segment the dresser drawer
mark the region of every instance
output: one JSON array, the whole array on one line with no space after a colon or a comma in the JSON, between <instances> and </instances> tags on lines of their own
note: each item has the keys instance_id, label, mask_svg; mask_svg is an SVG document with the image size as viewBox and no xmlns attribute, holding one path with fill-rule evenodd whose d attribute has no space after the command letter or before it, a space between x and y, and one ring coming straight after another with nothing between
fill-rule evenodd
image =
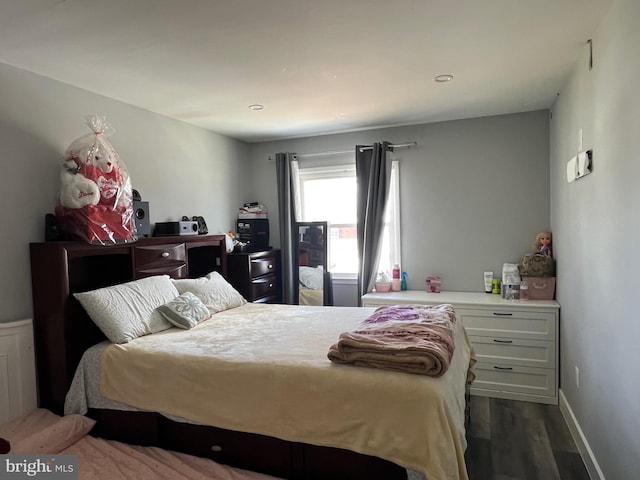
<instances>
[{"instance_id":1,"label":"dresser drawer","mask_svg":"<svg viewBox=\"0 0 640 480\"><path fill-rule=\"evenodd\" d=\"M250 277L254 278L265 275L270 274L277 271L277 258L274 256L267 257L253 258L250 261Z\"/></svg>"},{"instance_id":2,"label":"dresser drawer","mask_svg":"<svg viewBox=\"0 0 640 480\"><path fill-rule=\"evenodd\" d=\"M275 274L256 278L251 281L251 293L252 291L251 299L256 299L260 297L271 295L275 295L279 292L278 283L278 276Z\"/></svg>"},{"instance_id":3,"label":"dresser drawer","mask_svg":"<svg viewBox=\"0 0 640 480\"><path fill-rule=\"evenodd\" d=\"M166 265L154 266L148 268L138 269L136 270L135 275L136 279L153 276L162 275L167 275L174 279L181 279L187 277L187 267L186 263L181 263L173 264L167 263Z\"/></svg>"},{"instance_id":4,"label":"dresser drawer","mask_svg":"<svg viewBox=\"0 0 640 480\"><path fill-rule=\"evenodd\" d=\"M524 339L476 336L468 336L473 345L478 362L503 364L547 368L555 368L556 364L556 343L551 341L541 341Z\"/></svg>"},{"instance_id":5,"label":"dresser drawer","mask_svg":"<svg viewBox=\"0 0 640 480\"><path fill-rule=\"evenodd\" d=\"M456 312L470 336L483 336L515 338L556 341L556 314L547 312L523 311L500 309L474 309L456 308Z\"/></svg>"},{"instance_id":6,"label":"dresser drawer","mask_svg":"<svg viewBox=\"0 0 640 480\"><path fill-rule=\"evenodd\" d=\"M252 300L252 303L270 303L268 304L282 303L282 300L279 294L262 297Z\"/></svg>"},{"instance_id":7,"label":"dresser drawer","mask_svg":"<svg viewBox=\"0 0 640 480\"><path fill-rule=\"evenodd\" d=\"M185 243L180 244L154 245L139 247L134 247L134 256L136 269L144 268L147 266L165 262L186 262L186 252Z\"/></svg>"},{"instance_id":8,"label":"dresser drawer","mask_svg":"<svg viewBox=\"0 0 640 480\"><path fill-rule=\"evenodd\" d=\"M552 398L556 396L556 370L494 363L487 363L477 362L473 368L476 377L471 386L471 393L510 393L531 395Z\"/></svg>"},{"instance_id":9,"label":"dresser drawer","mask_svg":"<svg viewBox=\"0 0 640 480\"><path fill-rule=\"evenodd\" d=\"M135 278L140 278L158 275L168 275L173 278L183 278L187 277L186 249L184 243L178 244L153 245L143 246L137 246L133 249L135 269Z\"/></svg>"}]
</instances>

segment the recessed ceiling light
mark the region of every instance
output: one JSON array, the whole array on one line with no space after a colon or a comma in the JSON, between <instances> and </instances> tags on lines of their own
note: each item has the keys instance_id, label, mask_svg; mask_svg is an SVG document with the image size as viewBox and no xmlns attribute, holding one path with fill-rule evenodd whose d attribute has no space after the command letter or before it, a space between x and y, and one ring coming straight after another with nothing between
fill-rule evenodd
<instances>
[{"instance_id":1,"label":"recessed ceiling light","mask_svg":"<svg viewBox=\"0 0 640 480\"><path fill-rule=\"evenodd\" d=\"M255 111L261 110L265 107L261 104L252 104L251 106L250 104L248 108Z\"/></svg>"},{"instance_id":2,"label":"recessed ceiling light","mask_svg":"<svg viewBox=\"0 0 640 480\"><path fill-rule=\"evenodd\" d=\"M434 78L435 81L441 83L447 82L452 80L453 79L453 75L447 74L442 74L444 75L439 75Z\"/></svg>"}]
</instances>

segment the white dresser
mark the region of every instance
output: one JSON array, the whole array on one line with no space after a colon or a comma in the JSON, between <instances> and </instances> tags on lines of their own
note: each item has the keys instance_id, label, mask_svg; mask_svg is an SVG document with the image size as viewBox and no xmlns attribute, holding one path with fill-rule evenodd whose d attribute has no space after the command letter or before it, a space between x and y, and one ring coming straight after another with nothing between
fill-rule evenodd
<instances>
[{"instance_id":1,"label":"white dresser","mask_svg":"<svg viewBox=\"0 0 640 480\"><path fill-rule=\"evenodd\" d=\"M35 371L34 342L32 321L28 319L10 322L0 323L0 424L4 423L24 415L37 406Z\"/></svg>"},{"instance_id":2,"label":"white dresser","mask_svg":"<svg viewBox=\"0 0 640 480\"><path fill-rule=\"evenodd\" d=\"M362 306L373 306L407 304L450 304L454 306L458 317L463 323L475 350L477 362L473 369L476 376L470 390L471 394L552 404L558 405L558 384L559 304L555 301L532 301L504 300L499 295L467 292L453 292L431 293L410 290L398 292L365 294L362 298Z\"/></svg>"}]
</instances>

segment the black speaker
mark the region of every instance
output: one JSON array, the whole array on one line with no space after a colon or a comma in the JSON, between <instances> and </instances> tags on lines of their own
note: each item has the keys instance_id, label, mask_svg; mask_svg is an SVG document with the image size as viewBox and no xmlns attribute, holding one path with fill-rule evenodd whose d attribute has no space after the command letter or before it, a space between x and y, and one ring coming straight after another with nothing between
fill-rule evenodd
<instances>
[{"instance_id":1,"label":"black speaker","mask_svg":"<svg viewBox=\"0 0 640 480\"><path fill-rule=\"evenodd\" d=\"M60 229L56 218L54 214L49 213L45 215L45 241L57 241L62 239L62 233Z\"/></svg>"},{"instance_id":2,"label":"black speaker","mask_svg":"<svg viewBox=\"0 0 640 480\"><path fill-rule=\"evenodd\" d=\"M149 236L151 232L150 231L149 208L149 202L143 201L133 201L133 218L136 231L137 235L143 236Z\"/></svg>"}]
</instances>

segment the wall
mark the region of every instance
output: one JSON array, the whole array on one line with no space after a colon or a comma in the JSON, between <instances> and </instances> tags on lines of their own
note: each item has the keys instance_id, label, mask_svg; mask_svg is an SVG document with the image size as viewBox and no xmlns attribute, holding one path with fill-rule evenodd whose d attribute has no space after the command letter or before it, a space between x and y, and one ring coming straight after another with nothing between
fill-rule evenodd
<instances>
[{"instance_id":1,"label":"wall","mask_svg":"<svg viewBox=\"0 0 640 480\"><path fill-rule=\"evenodd\" d=\"M640 77L640 56L633 54L640 41L637 21L640 16L640 3L636 0L617 0L593 37L594 69L589 71L586 45L569 80L552 109L551 132L551 215L554 234L554 252L559 272L557 295L561 308L561 390L596 460L590 467L593 477L621 480L638 478L637 463L640 449L640 405L637 399L640 389L640 348L639 296L637 292L640 236L640 196L638 185L640 166L637 141L640 130L640 97L637 84ZM578 152L578 130L583 129L584 147L594 149L594 168L592 174L568 185L565 179L566 161ZM578 388L575 373L576 366L580 371Z\"/></svg>"},{"instance_id":2,"label":"wall","mask_svg":"<svg viewBox=\"0 0 640 480\"><path fill-rule=\"evenodd\" d=\"M272 243L279 245L279 227L277 221L277 188L274 161L267 159L277 152L313 153L350 149L355 149L355 145L385 140L397 143L417 140L417 147L397 151L394 155L400 162L402 265L408 275L408 289L422 289L427 275L441 275L444 291L483 291L483 270L493 270L499 277L504 262L518 262L523 254L529 250L538 231L549 228L549 149L548 110L524 113L447 122L260 143L251 145L251 160L254 173L253 199L263 202L269 207Z\"/></svg>"},{"instance_id":3,"label":"wall","mask_svg":"<svg viewBox=\"0 0 640 480\"><path fill-rule=\"evenodd\" d=\"M133 185L150 204L151 222L177 220L183 215L202 215L206 219L211 233L225 232L232 228L240 199L245 197L245 184L239 181L246 168L249 149L247 144L43 77L0 63L0 156L3 170L0 203L4 209L0 239L0 321L31 317L29 242L44 241L44 216L55 209L58 187L58 176L64 150L73 139L90 132L83 117L95 113L105 115L116 131L110 140L128 169Z\"/></svg>"}]
</instances>

